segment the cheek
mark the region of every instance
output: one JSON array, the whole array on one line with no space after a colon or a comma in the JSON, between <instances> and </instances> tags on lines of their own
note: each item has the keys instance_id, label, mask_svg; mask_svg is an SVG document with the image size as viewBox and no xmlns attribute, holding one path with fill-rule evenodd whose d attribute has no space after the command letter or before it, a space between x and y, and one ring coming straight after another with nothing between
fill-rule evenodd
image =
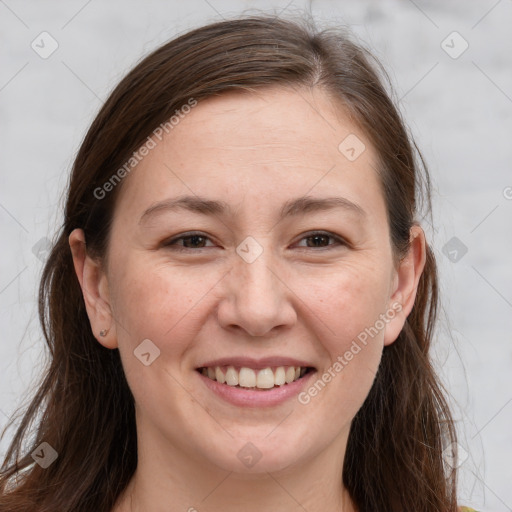
<instances>
[{"instance_id":1,"label":"cheek","mask_svg":"<svg viewBox=\"0 0 512 512\"><path fill-rule=\"evenodd\" d=\"M310 286L308 305L318 320L315 329L324 350L328 356L324 367L320 369L319 374L302 399L302 403L315 402L320 411L337 411L340 418L352 418L363 403L371 387L381 359L386 327L395 315L394 311L388 313L388 302L389 284L384 274L368 270L352 269L345 272L339 272L329 280L316 281L316 286Z\"/></svg>"},{"instance_id":2,"label":"cheek","mask_svg":"<svg viewBox=\"0 0 512 512\"><path fill-rule=\"evenodd\" d=\"M183 384L182 369L188 364L187 356L204 322L205 297L219 279L214 272L206 278L204 273L180 272L179 268L171 270L157 261L134 257L118 261L117 271L111 272L112 289L111 302L114 306L119 348L126 377L139 408L151 418L161 418L168 432L180 433L178 417L188 418L197 413L193 397ZM149 340L158 348L158 352L149 344L150 364L146 366L134 353L138 351L144 339Z\"/></svg>"},{"instance_id":3,"label":"cheek","mask_svg":"<svg viewBox=\"0 0 512 512\"><path fill-rule=\"evenodd\" d=\"M143 258L133 258L120 263L119 267L122 271L111 273L114 292L111 297L116 322L122 327L118 332L118 340L121 350L134 349L143 339L149 339L161 349L161 356L171 364L177 364L181 361L178 356L189 347L204 321L204 306L207 302L206 297L223 274L215 271L207 272L198 268L197 272L177 268L171 269L167 266L154 261L147 261Z\"/></svg>"},{"instance_id":4,"label":"cheek","mask_svg":"<svg viewBox=\"0 0 512 512\"><path fill-rule=\"evenodd\" d=\"M343 270L336 272L320 280L311 279L308 296L308 304L326 327L321 331L325 333L324 341L328 344L330 355L336 355L345 350L348 344L362 333L374 326L388 306L389 296L389 284L386 273L373 270L367 266L351 267L347 266ZM384 331L380 321L377 326L379 333L372 337L383 340Z\"/></svg>"}]
</instances>

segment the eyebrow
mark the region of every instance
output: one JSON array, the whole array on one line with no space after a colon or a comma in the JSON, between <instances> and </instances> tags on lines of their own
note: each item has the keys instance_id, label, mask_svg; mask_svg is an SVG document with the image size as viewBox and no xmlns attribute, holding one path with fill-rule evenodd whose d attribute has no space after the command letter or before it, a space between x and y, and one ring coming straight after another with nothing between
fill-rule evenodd
<instances>
[{"instance_id":1,"label":"eyebrow","mask_svg":"<svg viewBox=\"0 0 512 512\"><path fill-rule=\"evenodd\" d=\"M233 211L228 204L222 201L209 199L204 197L189 195L176 197L158 202L149 207L142 215L139 221L139 224L143 223L156 214L163 211L176 211L181 209L205 215L223 215L228 214L233 215ZM336 208L340 208L350 212L356 213L359 217L366 217L366 212L360 206L344 197L331 197L319 198L308 196L304 196L285 202L281 209L279 217L280 221L287 217L300 215L312 212L325 211Z\"/></svg>"}]
</instances>

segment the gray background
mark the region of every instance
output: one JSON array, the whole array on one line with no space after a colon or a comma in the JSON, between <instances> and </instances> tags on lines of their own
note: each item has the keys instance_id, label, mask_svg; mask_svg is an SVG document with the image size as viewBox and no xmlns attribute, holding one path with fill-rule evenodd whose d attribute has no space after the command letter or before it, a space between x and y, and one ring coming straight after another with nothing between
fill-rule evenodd
<instances>
[{"instance_id":1,"label":"gray background","mask_svg":"<svg viewBox=\"0 0 512 512\"><path fill-rule=\"evenodd\" d=\"M337 1L230 1L226 0L150 1L0 1L0 233L0 429L23 401L46 359L37 318L36 293L47 236L51 239L60 221L62 194L72 160L88 125L114 85L139 58L168 39L202 23L260 9L285 16L310 8L319 24L346 24L382 60L393 80L399 104L433 174L435 199L434 225L424 224L439 259L444 307L434 353L442 377L451 394L464 457L461 466L460 494L462 502L486 511L512 511L512 373L512 262L512 139L512 0L448 1L393 0ZM50 36L39 36L46 30L59 46L53 54L43 59L30 45L41 53L52 48ZM4 455L12 430L0 444L0 455Z\"/></svg>"}]
</instances>

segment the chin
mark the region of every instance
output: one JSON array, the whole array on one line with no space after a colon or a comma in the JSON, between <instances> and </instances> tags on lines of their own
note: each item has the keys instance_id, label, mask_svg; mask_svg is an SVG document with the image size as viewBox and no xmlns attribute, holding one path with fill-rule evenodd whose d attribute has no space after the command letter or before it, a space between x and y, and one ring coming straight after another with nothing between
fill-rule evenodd
<instances>
[{"instance_id":1,"label":"chin","mask_svg":"<svg viewBox=\"0 0 512 512\"><path fill-rule=\"evenodd\" d=\"M222 470L245 475L264 475L271 473L284 471L300 464L309 449L298 438L295 442L283 432L281 436L270 439L268 433L258 438L250 435L244 436L238 436L221 452L209 453L211 462Z\"/></svg>"}]
</instances>

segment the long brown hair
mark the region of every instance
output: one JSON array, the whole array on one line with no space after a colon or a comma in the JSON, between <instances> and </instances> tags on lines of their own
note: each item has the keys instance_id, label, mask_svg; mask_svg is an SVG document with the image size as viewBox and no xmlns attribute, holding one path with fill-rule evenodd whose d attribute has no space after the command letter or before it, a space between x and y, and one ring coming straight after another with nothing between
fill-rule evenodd
<instances>
[{"instance_id":1,"label":"long brown hair","mask_svg":"<svg viewBox=\"0 0 512 512\"><path fill-rule=\"evenodd\" d=\"M251 90L274 86L297 87L320 87L344 106L372 143L379 157L379 174L387 206L392 246L398 259L408 250L410 228L417 221L419 198L430 208L429 174L387 91L388 79L369 53L339 29L317 30L309 20L285 20L262 15L232 19L197 28L165 44L141 61L116 87L93 122L79 150L70 177L63 225L43 271L39 296L40 319L51 359L34 397L25 413L7 452L0 474L0 509L4 512L72 512L110 511L132 477L137 465L137 443L133 397L126 381L118 350L106 349L93 337L67 239L73 228L84 229L89 254L105 258L116 197L122 183L100 200L95 193L132 155L159 124L164 123L192 97L197 101L233 90ZM456 472L443 463L443 449L456 441L451 415L430 361L429 352L438 305L438 287L435 258L430 248L414 306L398 339L385 349L371 392L352 422L342 478L360 512L456 512ZM33 461L32 452L45 441L58 452L58 459L45 470Z\"/></svg>"}]
</instances>

